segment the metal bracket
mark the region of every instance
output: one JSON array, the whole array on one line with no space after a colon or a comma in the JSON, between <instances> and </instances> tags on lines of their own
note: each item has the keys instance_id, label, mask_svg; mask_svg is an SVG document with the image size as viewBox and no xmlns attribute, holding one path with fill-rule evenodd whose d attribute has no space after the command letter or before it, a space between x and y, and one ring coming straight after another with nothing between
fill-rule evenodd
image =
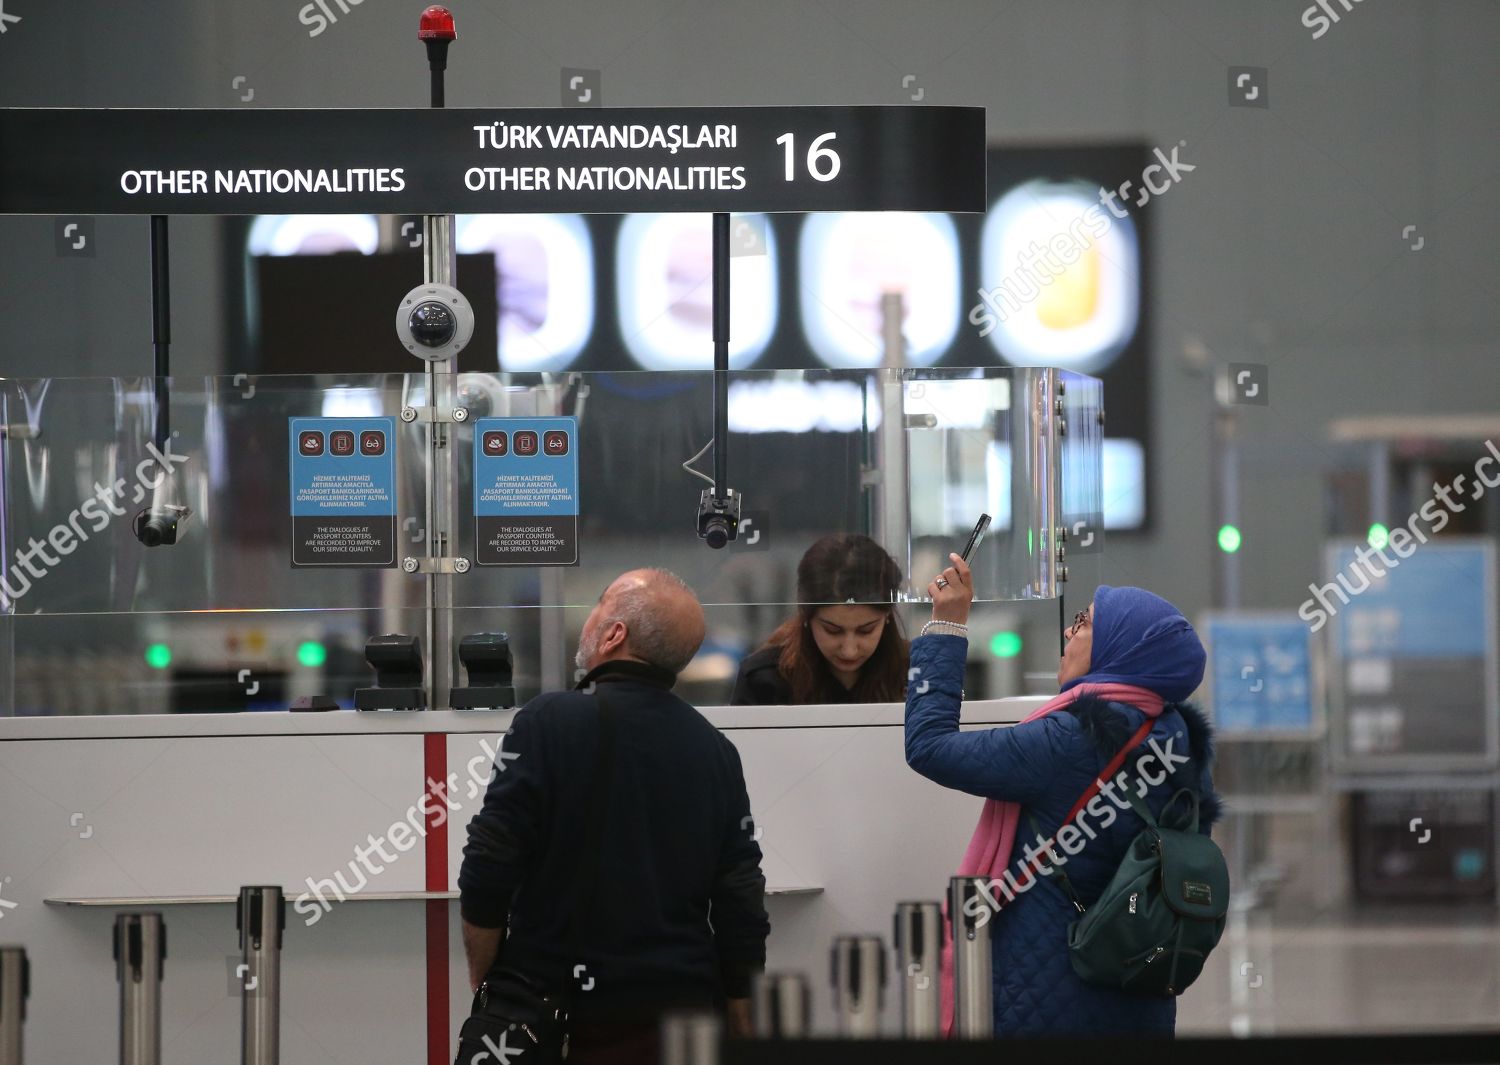
<instances>
[{"instance_id":1,"label":"metal bracket","mask_svg":"<svg viewBox=\"0 0 1500 1065\"><path fill-rule=\"evenodd\" d=\"M401 569L408 574L462 574L468 572L472 565L471 560L466 557L420 558L413 556L407 556L402 560Z\"/></svg>"},{"instance_id":2,"label":"metal bracket","mask_svg":"<svg viewBox=\"0 0 1500 1065\"><path fill-rule=\"evenodd\" d=\"M430 406L418 407L406 406L400 412L401 421L408 424L419 422L424 423L463 423L468 421L471 413L465 408L455 408L451 410L441 410Z\"/></svg>"}]
</instances>

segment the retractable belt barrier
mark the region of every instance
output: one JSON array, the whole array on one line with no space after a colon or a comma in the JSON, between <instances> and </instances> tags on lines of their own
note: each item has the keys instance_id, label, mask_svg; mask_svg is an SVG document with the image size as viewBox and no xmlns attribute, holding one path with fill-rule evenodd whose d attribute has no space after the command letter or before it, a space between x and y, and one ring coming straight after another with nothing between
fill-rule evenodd
<instances>
[{"instance_id":1,"label":"retractable belt barrier","mask_svg":"<svg viewBox=\"0 0 1500 1065\"><path fill-rule=\"evenodd\" d=\"M0 1065L23 1065L23 1032L30 979L29 961L24 948L19 946L0 947Z\"/></svg>"},{"instance_id":2,"label":"retractable belt barrier","mask_svg":"<svg viewBox=\"0 0 1500 1065\"><path fill-rule=\"evenodd\" d=\"M279 1065L280 956L285 926L285 900L280 886L248 886L242 888L237 902L236 919L243 959L239 970L242 981L242 1065Z\"/></svg>"},{"instance_id":3,"label":"retractable belt barrier","mask_svg":"<svg viewBox=\"0 0 1500 1065\"><path fill-rule=\"evenodd\" d=\"M766 1039L782 1039L805 1038L811 1034L811 992L808 980L803 974L767 972L756 976L752 991L752 1010L756 1037Z\"/></svg>"},{"instance_id":4,"label":"retractable belt barrier","mask_svg":"<svg viewBox=\"0 0 1500 1065\"><path fill-rule=\"evenodd\" d=\"M120 993L120 1065L159 1065L161 1056L161 985L166 955L166 932L161 913L122 913L117 916L113 930L113 947Z\"/></svg>"},{"instance_id":5,"label":"retractable belt barrier","mask_svg":"<svg viewBox=\"0 0 1500 1065\"><path fill-rule=\"evenodd\" d=\"M670 1013L663 1018L660 1062L664 1065L719 1065L722 1025L716 1013Z\"/></svg>"},{"instance_id":6,"label":"retractable belt barrier","mask_svg":"<svg viewBox=\"0 0 1500 1065\"><path fill-rule=\"evenodd\" d=\"M894 921L895 965L901 992L902 1033L909 1038L933 1038L939 1034L941 1023L941 992L940 969L944 927L940 902L899 902Z\"/></svg>"},{"instance_id":7,"label":"retractable belt barrier","mask_svg":"<svg viewBox=\"0 0 1500 1065\"><path fill-rule=\"evenodd\" d=\"M847 935L835 938L831 952L832 983L835 1009L841 1034L853 1038L875 1038L879 1036L887 975L885 945L878 936Z\"/></svg>"},{"instance_id":8,"label":"retractable belt barrier","mask_svg":"<svg viewBox=\"0 0 1500 1065\"><path fill-rule=\"evenodd\" d=\"M993 1036L992 972L991 968L993 917L985 890L989 878L979 877L952 877L950 881L948 902L949 918L953 931L954 1019L955 1035L967 1039L983 1039ZM976 899L983 903L983 908L975 904Z\"/></svg>"}]
</instances>

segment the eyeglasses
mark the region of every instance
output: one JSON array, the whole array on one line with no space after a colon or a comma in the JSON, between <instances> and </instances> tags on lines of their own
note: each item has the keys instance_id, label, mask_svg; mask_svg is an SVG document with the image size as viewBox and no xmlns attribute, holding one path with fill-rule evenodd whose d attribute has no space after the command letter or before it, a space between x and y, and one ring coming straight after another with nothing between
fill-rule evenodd
<instances>
[{"instance_id":1,"label":"eyeglasses","mask_svg":"<svg viewBox=\"0 0 1500 1065\"><path fill-rule=\"evenodd\" d=\"M1074 618L1073 623L1066 631L1066 635L1070 640L1081 628L1090 624L1089 611L1085 609L1077 612Z\"/></svg>"}]
</instances>

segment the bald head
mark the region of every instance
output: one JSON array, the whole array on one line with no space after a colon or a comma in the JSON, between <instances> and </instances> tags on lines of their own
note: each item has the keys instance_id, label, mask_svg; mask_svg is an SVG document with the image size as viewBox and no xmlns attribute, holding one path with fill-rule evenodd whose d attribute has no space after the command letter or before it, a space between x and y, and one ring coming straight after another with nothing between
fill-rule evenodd
<instances>
[{"instance_id":1,"label":"bald head","mask_svg":"<svg viewBox=\"0 0 1500 1065\"><path fill-rule=\"evenodd\" d=\"M692 590L678 576L661 569L638 569L623 574L608 587L584 625L577 660L579 667L590 670L611 659L636 659L679 674L697 652L706 634L703 610Z\"/></svg>"}]
</instances>

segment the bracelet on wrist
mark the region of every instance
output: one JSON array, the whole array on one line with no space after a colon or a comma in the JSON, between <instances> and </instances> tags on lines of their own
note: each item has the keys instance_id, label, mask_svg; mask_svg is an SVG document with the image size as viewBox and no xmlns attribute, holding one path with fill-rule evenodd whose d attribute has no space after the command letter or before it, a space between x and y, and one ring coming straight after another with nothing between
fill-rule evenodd
<instances>
[{"instance_id":1,"label":"bracelet on wrist","mask_svg":"<svg viewBox=\"0 0 1500 1065\"><path fill-rule=\"evenodd\" d=\"M934 628L945 630L950 634L967 637L969 631L967 624L946 620L934 619L924 624L919 635L925 636Z\"/></svg>"}]
</instances>

